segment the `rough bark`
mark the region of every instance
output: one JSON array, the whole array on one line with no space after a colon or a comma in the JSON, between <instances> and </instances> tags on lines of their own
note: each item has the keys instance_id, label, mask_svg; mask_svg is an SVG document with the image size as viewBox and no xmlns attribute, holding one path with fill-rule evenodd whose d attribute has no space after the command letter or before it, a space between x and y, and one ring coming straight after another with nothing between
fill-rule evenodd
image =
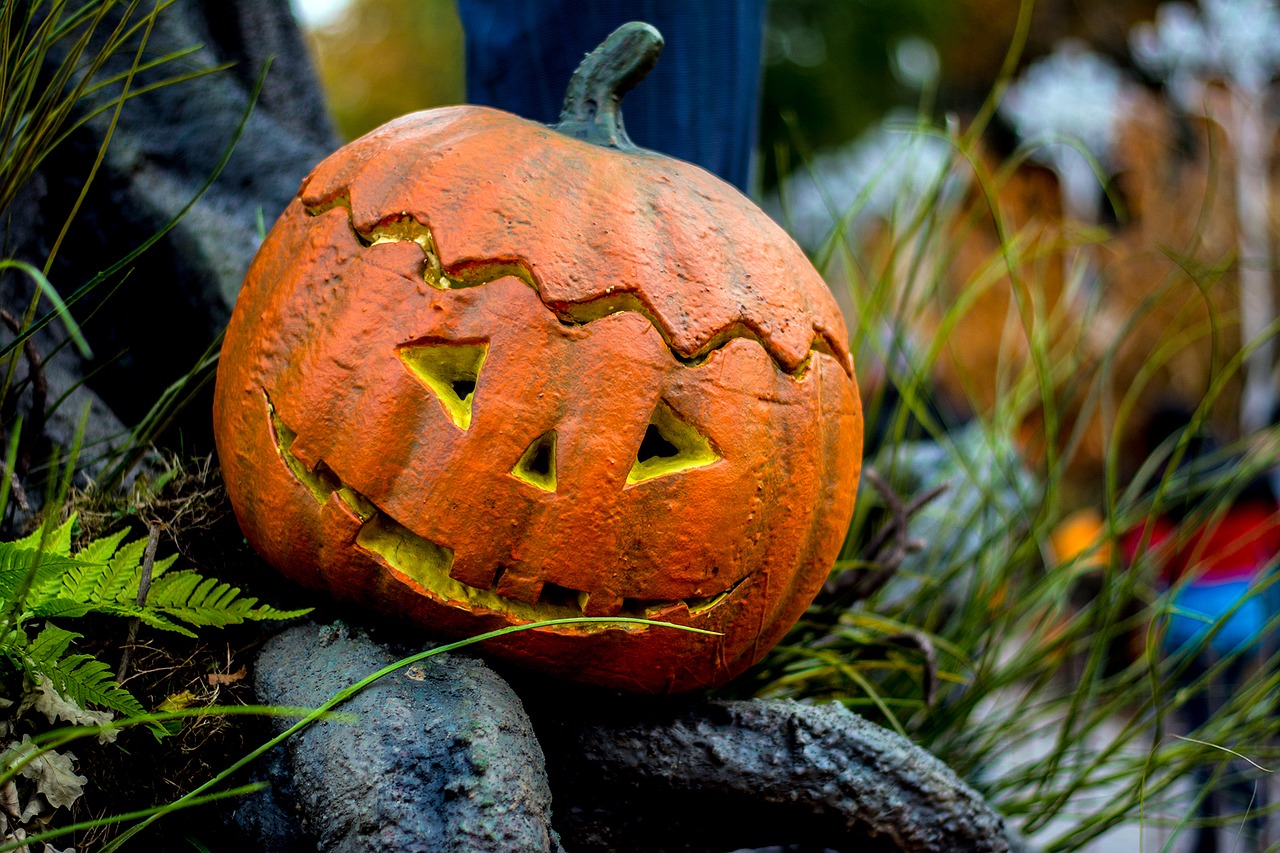
<instances>
[{"instance_id":1,"label":"rough bark","mask_svg":"<svg viewBox=\"0 0 1280 853\"><path fill-rule=\"evenodd\" d=\"M556 825L569 851L700 851L799 845L806 849L866 851L1005 851L1011 849L1003 821L974 790L925 750L835 704L809 706L790 701L698 701L677 705L626 700L592 708L588 719L578 705L564 706L544 698L529 705L549 763L556 808Z\"/></svg>"}]
</instances>

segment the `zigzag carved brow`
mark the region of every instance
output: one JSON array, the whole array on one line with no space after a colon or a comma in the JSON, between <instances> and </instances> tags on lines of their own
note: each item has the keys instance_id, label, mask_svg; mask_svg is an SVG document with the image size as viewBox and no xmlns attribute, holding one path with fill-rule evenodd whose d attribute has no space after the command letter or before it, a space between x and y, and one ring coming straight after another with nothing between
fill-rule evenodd
<instances>
[{"instance_id":1,"label":"zigzag carved brow","mask_svg":"<svg viewBox=\"0 0 1280 853\"><path fill-rule=\"evenodd\" d=\"M424 253L423 279L429 286L442 290L482 286L506 277L514 277L522 281L538 294L545 307L565 324L583 325L609 315L625 312L635 313L645 318L661 336L675 359L688 366L703 364L710 354L736 339L754 341L768 354L778 370L794 379L801 380L806 376L814 353L822 353L835 359L847 373L849 368L838 354L841 346L826 333L815 333L807 357L792 370L788 370L780 354L771 346L756 323L739 319L719 330L694 352L686 354L673 345L673 331L641 296L633 292L617 292L596 296L583 302L550 304L528 263L519 258L470 260L444 268L429 227L406 214L386 218L370 229L358 230L352 221L350 195L341 194L320 204L303 208L309 216L318 216L336 208L345 208L353 233L365 247L392 242L411 242L417 244Z\"/></svg>"}]
</instances>

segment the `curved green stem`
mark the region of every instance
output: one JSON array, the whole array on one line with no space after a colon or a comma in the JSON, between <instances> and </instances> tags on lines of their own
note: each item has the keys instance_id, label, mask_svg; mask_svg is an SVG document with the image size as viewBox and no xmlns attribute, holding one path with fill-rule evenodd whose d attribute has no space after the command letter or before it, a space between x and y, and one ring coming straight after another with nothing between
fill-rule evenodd
<instances>
[{"instance_id":1,"label":"curved green stem","mask_svg":"<svg viewBox=\"0 0 1280 853\"><path fill-rule=\"evenodd\" d=\"M640 22L629 22L621 26L608 36L603 43L584 58L568 84L559 122L554 127L558 132L599 145L626 150L639 150L628 137L623 126L620 104L623 96L640 82L653 68L665 44L661 35L653 26Z\"/></svg>"}]
</instances>

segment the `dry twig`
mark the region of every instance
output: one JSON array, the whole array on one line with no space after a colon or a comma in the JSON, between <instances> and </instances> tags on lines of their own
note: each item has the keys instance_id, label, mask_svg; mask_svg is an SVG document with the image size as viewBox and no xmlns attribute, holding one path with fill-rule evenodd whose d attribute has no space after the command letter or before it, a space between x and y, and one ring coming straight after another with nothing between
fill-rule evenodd
<instances>
[{"instance_id":1,"label":"dry twig","mask_svg":"<svg viewBox=\"0 0 1280 853\"><path fill-rule=\"evenodd\" d=\"M906 556L922 549L923 543L909 538L909 527L911 518L950 487L950 482L945 482L922 493L905 503L888 482L874 468L867 466L863 471L863 477L877 491L890 515L889 521L878 532L864 550L865 562L875 568L869 571L846 571L830 579L822 591L829 596L849 596L851 601L863 600L881 589L897 572Z\"/></svg>"},{"instance_id":2,"label":"dry twig","mask_svg":"<svg viewBox=\"0 0 1280 853\"><path fill-rule=\"evenodd\" d=\"M160 526L153 522L148 526L148 539L143 558L139 588L136 598L136 606L141 607L145 604L151 583L153 569L160 531ZM135 617L130 623L116 678L117 683L123 683L127 674L132 648L136 640L141 622L140 618Z\"/></svg>"}]
</instances>

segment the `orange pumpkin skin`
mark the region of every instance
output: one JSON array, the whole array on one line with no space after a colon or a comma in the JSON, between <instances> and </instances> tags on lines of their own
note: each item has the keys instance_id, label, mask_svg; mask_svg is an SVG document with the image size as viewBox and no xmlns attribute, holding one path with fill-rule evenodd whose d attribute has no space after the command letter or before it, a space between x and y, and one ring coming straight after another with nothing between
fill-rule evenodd
<instances>
[{"instance_id":1,"label":"orange pumpkin skin","mask_svg":"<svg viewBox=\"0 0 1280 853\"><path fill-rule=\"evenodd\" d=\"M639 616L719 632L715 637L659 626L593 623L531 629L485 644L496 655L564 677L635 691L668 692L721 684L759 659L797 620L825 581L850 519L861 457L862 416L842 319L822 279L787 235L733 188L694 166L655 154L601 147L495 110L459 106L405 116L348 145L317 166L264 242L247 276L225 339L215 394L215 430L225 481L241 527L253 547L287 577L440 637L464 637L511 625L565 616ZM646 439L656 428L662 439L657 457Z\"/></svg>"}]
</instances>

